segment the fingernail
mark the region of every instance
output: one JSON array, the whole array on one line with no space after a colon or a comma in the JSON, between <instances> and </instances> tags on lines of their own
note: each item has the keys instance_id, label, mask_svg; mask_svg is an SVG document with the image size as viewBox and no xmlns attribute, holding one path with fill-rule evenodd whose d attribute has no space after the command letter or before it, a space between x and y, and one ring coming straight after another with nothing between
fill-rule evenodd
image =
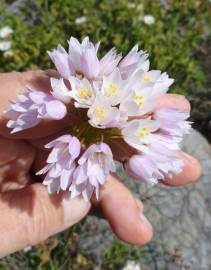
<instances>
[{"instance_id":1,"label":"fingernail","mask_svg":"<svg viewBox=\"0 0 211 270\"><path fill-rule=\"evenodd\" d=\"M171 94L172 97L179 99L185 99L187 98L183 95L177 94Z\"/></svg>"},{"instance_id":2,"label":"fingernail","mask_svg":"<svg viewBox=\"0 0 211 270\"><path fill-rule=\"evenodd\" d=\"M135 198L135 201L140 211L143 212L143 207L144 209L143 203L137 198Z\"/></svg>"},{"instance_id":3,"label":"fingernail","mask_svg":"<svg viewBox=\"0 0 211 270\"><path fill-rule=\"evenodd\" d=\"M183 153L184 156L188 161L189 162L192 164L197 164L198 162L198 160L186 153Z\"/></svg>"},{"instance_id":4,"label":"fingernail","mask_svg":"<svg viewBox=\"0 0 211 270\"><path fill-rule=\"evenodd\" d=\"M152 226L148 220L143 214L141 211L140 214L139 212L140 218L141 220L145 227L146 225L149 229L150 227L150 230L152 230Z\"/></svg>"}]
</instances>

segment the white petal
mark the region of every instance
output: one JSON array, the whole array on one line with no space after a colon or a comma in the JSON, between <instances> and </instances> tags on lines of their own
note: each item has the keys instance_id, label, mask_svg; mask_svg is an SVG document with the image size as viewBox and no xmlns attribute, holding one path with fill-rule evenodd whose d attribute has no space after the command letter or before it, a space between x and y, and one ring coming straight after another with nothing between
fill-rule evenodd
<instances>
[{"instance_id":1,"label":"white petal","mask_svg":"<svg viewBox=\"0 0 211 270\"><path fill-rule=\"evenodd\" d=\"M78 107L86 108L91 106L93 104L95 97L95 91L91 84L90 83L86 78L84 78L81 80L75 77L70 77L69 79L71 86L72 90L70 92L70 96L76 101L75 105Z\"/></svg>"},{"instance_id":2,"label":"white petal","mask_svg":"<svg viewBox=\"0 0 211 270\"><path fill-rule=\"evenodd\" d=\"M69 94L70 90L68 89L64 83L63 79L61 79L51 78L51 85L53 92L52 90L52 95L56 98L62 101L67 104L68 103L71 101L71 96Z\"/></svg>"}]
</instances>

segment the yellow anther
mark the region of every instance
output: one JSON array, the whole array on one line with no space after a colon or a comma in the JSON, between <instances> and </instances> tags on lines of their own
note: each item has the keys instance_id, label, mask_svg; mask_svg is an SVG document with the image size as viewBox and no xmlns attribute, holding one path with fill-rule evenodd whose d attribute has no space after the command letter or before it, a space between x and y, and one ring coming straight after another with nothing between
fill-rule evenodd
<instances>
[{"instance_id":1,"label":"yellow anther","mask_svg":"<svg viewBox=\"0 0 211 270\"><path fill-rule=\"evenodd\" d=\"M112 94L108 91L107 90L104 94L105 97L110 97L111 95Z\"/></svg>"},{"instance_id":2,"label":"yellow anther","mask_svg":"<svg viewBox=\"0 0 211 270\"><path fill-rule=\"evenodd\" d=\"M143 128L141 128L138 133L139 138L142 139L145 137L147 137L151 135L150 131L149 133L149 128L145 127Z\"/></svg>"},{"instance_id":3,"label":"yellow anther","mask_svg":"<svg viewBox=\"0 0 211 270\"><path fill-rule=\"evenodd\" d=\"M95 112L96 118L99 122L100 121L104 120L107 116L107 114L108 114L106 109L104 107L98 106L95 108Z\"/></svg>"},{"instance_id":4,"label":"yellow anther","mask_svg":"<svg viewBox=\"0 0 211 270\"><path fill-rule=\"evenodd\" d=\"M116 85L112 83L110 83L108 87L109 87L109 89L113 92L111 93L115 93L119 90L118 89L117 85Z\"/></svg>"},{"instance_id":5,"label":"yellow anther","mask_svg":"<svg viewBox=\"0 0 211 270\"><path fill-rule=\"evenodd\" d=\"M104 96L109 97L113 95L117 95L118 91L119 90L117 85L112 83L109 83L108 86L108 92L107 90L104 94Z\"/></svg>"},{"instance_id":6,"label":"yellow anther","mask_svg":"<svg viewBox=\"0 0 211 270\"><path fill-rule=\"evenodd\" d=\"M78 95L81 99L82 98L86 99L91 97L92 95L91 91L89 89L85 88L80 88L78 91Z\"/></svg>"},{"instance_id":7,"label":"yellow anther","mask_svg":"<svg viewBox=\"0 0 211 270\"><path fill-rule=\"evenodd\" d=\"M135 99L138 100L142 100L144 97L140 95L135 95Z\"/></svg>"},{"instance_id":8,"label":"yellow anther","mask_svg":"<svg viewBox=\"0 0 211 270\"><path fill-rule=\"evenodd\" d=\"M145 75L144 80L145 82L150 81L150 77L146 76Z\"/></svg>"},{"instance_id":9,"label":"yellow anther","mask_svg":"<svg viewBox=\"0 0 211 270\"><path fill-rule=\"evenodd\" d=\"M144 98L144 96L140 95L135 95L135 97L134 97L136 101L137 105L139 105L141 108L144 104L143 100Z\"/></svg>"}]
</instances>

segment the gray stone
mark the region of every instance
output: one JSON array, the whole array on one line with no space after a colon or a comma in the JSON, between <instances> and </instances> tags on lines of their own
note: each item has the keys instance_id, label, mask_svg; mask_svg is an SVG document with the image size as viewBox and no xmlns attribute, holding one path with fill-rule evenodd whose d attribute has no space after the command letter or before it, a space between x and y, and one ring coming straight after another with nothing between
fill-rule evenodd
<instances>
[{"instance_id":1,"label":"gray stone","mask_svg":"<svg viewBox=\"0 0 211 270\"><path fill-rule=\"evenodd\" d=\"M190 135L186 137L183 143L183 149L200 160L202 167L202 175L196 183L187 186L179 187L169 187L161 185L157 185L152 187L145 184L138 184L131 180L125 183L145 202L145 214L149 219L153 225L154 231L154 238L152 242L144 248L152 255L151 263L142 261L142 270L179 270L183 269L200 270L211 270L211 264L211 190L210 186L211 172L211 147L207 141L198 132L194 131ZM100 263L100 258L105 249L110 246L114 239L106 222L93 217L89 217L83 226L83 232L88 232L81 235L81 246L84 250L88 250L98 258ZM120 166L118 172L120 177L125 178Z\"/></svg>"}]
</instances>

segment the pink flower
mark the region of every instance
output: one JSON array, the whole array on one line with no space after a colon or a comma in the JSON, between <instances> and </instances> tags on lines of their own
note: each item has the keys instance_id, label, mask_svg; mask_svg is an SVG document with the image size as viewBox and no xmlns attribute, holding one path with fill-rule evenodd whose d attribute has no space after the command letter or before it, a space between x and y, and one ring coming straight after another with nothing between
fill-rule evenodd
<instances>
[{"instance_id":1,"label":"pink flower","mask_svg":"<svg viewBox=\"0 0 211 270\"><path fill-rule=\"evenodd\" d=\"M189 117L189 113L186 112L178 109L168 108L164 108L159 110L158 110L153 113L153 117L155 120L160 122L160 130L156 135L157 139L161 145L166 146L170 149L175 150L179 149L179 144L182 140L184 135L189 133L191 129L191 122L185 120Z\"/></svg>"},{"instance_id":2,"label":"pink flower","mask_svg":"<svg viewBox=\"0 0 211 270\"><path fill-rule=\"evenodd\" d=\"M63 78L67 79L71 76L75 76L77 74L81 74L90 80L97 80L101 78L110 74L116 67L121 59L121 55L117 55L116 50L112 48L100 61L97 54L99 47L99 43L95 44L89 41L89 38L87 37L83 39L82 44L75 38L71 37L69 43L69 52L67 53L64 48L60 45L56 49L51 52L48 52L55 66L60 74Z\"/></svg>"},{"instance_id":3,"label":"pink flower","mask_svg":"<svg viewBox=\"0 0 211 270\"><path fill-rule=\"evenodd\" d=\"M174 83L174 79L170 78L166 72L162 73L160 72L162 71L158 71L158 75L160 75L156 78L155 83L152 89L152 98L155 99L165 94L168 90L170 86Z\"/></svg>"},{"instance_id":4,"label":"pink flower","mask_svg":"<svg viewBox=\"0 0 211 270\"><path fill-rule=\"evenodd\" d=\"M100 61L100 74L104 76L107 76L112 73L117 66L122 57L121 54L117 54L115 48L112 48Z\"/></svg>"},{"instance_id":5,"label":"pink flower","mask_svg":"<svg viewBox=\"0 0 211 270\"><path fill-rule=\"evenodd\" d=\"M42 183L48 187L48 192L51 193L59 192L61 190L65 190L69 187L73 180L73 174L76 167L76 158L79 156L81 147L79 140L77 138L70 135L64 135L44 146L47 148L53 148L47 159L47 165L41 170L37 173L38 175L48 173Z\"/></svg>"},{"instance_id":6,"label":"pink flower","mask_svg":"<svg viewBox=\"0 0 211 270\"><path fill-rule=\"evenodd\" d=\"M169 177L167 178L172 178L172 176L181 173L184 165L183 161L178 158L177 153L173 150L166 144L164 145L157 143L150 145L149 150L144 153L145 155L156 163L159 170L164 176L164 178Z\"/></svg>"},{"instance_id":7,"label":"pink flower","mask_svg":"<svg viewBox=\"0 0 211 270\"><path fill-rule=\"evenodd\" d=\"M132 75L135 70L136 72L139 68L140 69L144 71L148 71L149 67L149 65L148 54L142 51L138 51L138 47L136 44L131 50L121 61L118 66L119 69L121 73L122 78L125 79L126 79Z\"/></svg>"},{"instance_id":8,"label":"pink flower","mask_svg":"<svg viewBox=\"0 0 211 270\"><path fill-rule=\"evenodd\" d=\"M29 92L23 94L19 94L19 102L10 102L12 103L9 109L5 113L10 119L7 124L7 127L12 129L11 133L13 133L27 129L35 126L41 122L41 119L50 119L59 120L65 117L67 112L66 107L62 102L54 98L54 97L47 93L39 91L34 91L28 87Z\"/></svg>"},{"instance_id":9,"label":"pink flower","mask_svg":"<svg viewBox=\"0 0 211 270\"><path fill-rule=\"evenodd\" d=\"M154 144L150 146L146 153L142 153L134 155L127 160L124 165L125 171L127 174L135 179L144 181L152 184L156 184L160 180L167 178L172 178L173 175L181 173L184 164L177 156L175 152L161 145Z\"/></svg>"},{"instance_id":10,"label":"pink flower","mask_svg":"<svg viewBox=\"0 0 211 270\"><path fill-rule=\"evenodd\" d=\"M136 154L132 156L124 154L124 166L126 173L136 179L155 184L162 179L169 178L181 172L183 167L183 161L179 159L175 150L180 149L180 143L184 134L189 132L191 123L187 120L189 113L180 110L168 108L156 109L158 101L163 96L174 81L168 74L159 70L149 70L148 54L140 50L136 44L123 59L114 47L101 58L97 57L100 43L94 44L86 37L80 42L75 38L71 37L69 41L69 48L68 52L60 45L49 54L61 78L50 78L51 88L51 93L33 91L30 87L28 92L19 96L20 102L12 102L11 106L7 113L10 119L7 125L14 133L35 126L43 119L51 119L58 120L63 118L68 112L75 119L74 123L67 122L65 128L71 130L76 137L69 135L63 135L45 146L52 149L47 160L47 165L37 174L46 174L44 182L50 193L58 192L62 190L68 190L72 198L80 196L89 201L94 193L99 200L100 185L104 184L109 174L115 171L115 166L112 153L119 144L120 139L131 148L131 152ZM110 149L107 142L115 148Z\"/></svg>"},{"instance_id":11,"label":"pink flower","mask_svg":"<svg viewBox=\"0 0 211 270\"><path fill-rule=\"evenodd\" d=\"M84 153L78 161L78 165L74 173L72 185L70 186L71 196L72 198L77 196L82 195L85 200L90 200L91 196L95 192L97 199L99 198L99 191L100 185L104 184L107 178L110 173L115 171L115 165L113 160L113 156L110 148L107 144L103 143L98 144L94 144L89 147Z\"/></svg>"},{"instance_id":12,"label":"pink flower","mask_svg":"<svg viewBox=\"0 0 211 270\"><path fill-rule=\"evenodd\" d=\"M82 74L89 79L96 79L99 74L100 69L99 66L99 61L97 57L97 52L99 44L94 45L91 41L90 43L88 36L81 43L75 38L71 37L69 43L69 53L66 52L64 48L60 44L56 49L48 53L54 63L58 71L63 78L67 79L71 76L76 75L76 73Z\"/></svg>"},{"instance_id":13,"label":"pink flower","mask_svg":"<svg viewBox=\"0 0 211 270\"><path fill-rule=\"evenodd\" d=\"M69 58L69 56L67 52L65 50L61 45L58 45L57 49L53 50L52 52L48 52L48 53L56 68L60 74L63 78L68 79L68 77L74 74L75 72L74 66L72 64Z\"/></svg>"},{"instance_id":14,"label":"pink flower","mask_svg":"<svg viewBox=\"0 0 211 270\"><path fill-rule=\"evenodd\" d=\"M182 137L184 134L188 134L190 132L191 128L191 122L185 120L189 118L189 113L181 110L180 109L168 108L164 108L154 112L153 117L155 119L161 122L161 129L165 134L169 134L169 135Z\"/></svg>"},{"instance_id":15,"label":"pink flower","mask_svg":"<svg viewBox=\"0 0 211 270\"><path fill-rule=\"evenodd\" d=\"M158 179L163 179L164 177L162 173L159 170L157 166L156 162L155 162L149 158L148 158L144 155L140 155L142 154L138 155L134 155L130 158L128 160L124 165L125 171L129 176L135 179L140 180L154 184L158 182Z\"/></svg>"}]
</instances>

